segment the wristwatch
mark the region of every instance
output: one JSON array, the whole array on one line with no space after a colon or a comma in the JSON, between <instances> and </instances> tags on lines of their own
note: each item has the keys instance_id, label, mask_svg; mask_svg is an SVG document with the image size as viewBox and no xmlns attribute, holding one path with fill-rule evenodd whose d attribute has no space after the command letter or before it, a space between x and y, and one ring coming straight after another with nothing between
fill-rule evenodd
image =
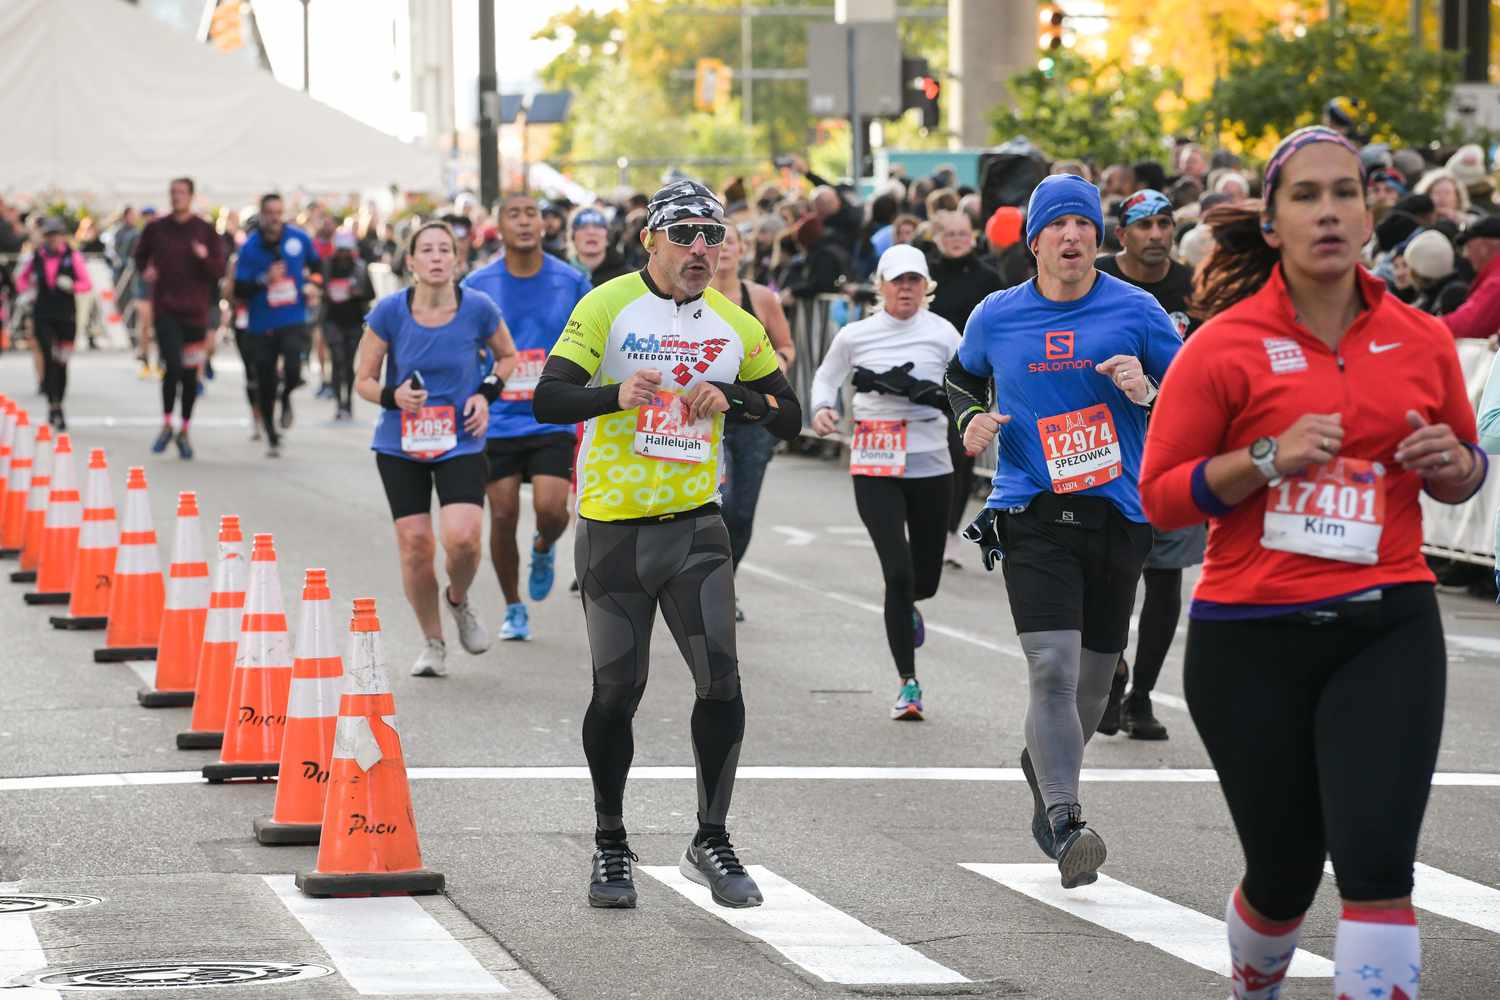
<instances>
[{"instance_id":1,"label":"wristwatch","mask_svg":"<svg viewBox=\"0 0 1500 1000\"><path fill-rule=\"evenodd\" d=\"M1249 455L1256 468L1269 482L1280 478L1281 474L1274 463L1277 453L1277 442L1275 438L1267 436L1256 439L1249 448Z\"/></svg>"}]
</instances>

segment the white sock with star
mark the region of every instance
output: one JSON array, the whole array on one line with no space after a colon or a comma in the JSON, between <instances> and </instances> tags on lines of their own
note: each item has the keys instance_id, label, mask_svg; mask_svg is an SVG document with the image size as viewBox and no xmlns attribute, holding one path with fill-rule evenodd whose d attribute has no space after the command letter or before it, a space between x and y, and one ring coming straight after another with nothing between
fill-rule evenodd
<instances>
[{"instance_id":1,"label":"white sock with star","mask_svg":"<svg viewBox=\"0 0 1500 1000\"><path fill-rule=\"evenodd\" d=\"M1417 1000L1421 965L1419 934L1414 912L1410 907L1399 909L1374 908L1345 902L1336 937L1334 995L1339 1000Z\"/></svg>"},{"instance_id":2,"label":"white sock with star","mask_svg":"<svg viewBox=\"0 0 1500 1000\"><path fill-rule=\"evenodd\" d=\"M1226 923L1233 970L1233 987L1232 1000L1276 1000L1283 980L1295 954L1302 918L1289 921L1271 921L1253 912L1243 899L1238 886L1230 897L1226 911Z\"/></svg>"}]
</instances>

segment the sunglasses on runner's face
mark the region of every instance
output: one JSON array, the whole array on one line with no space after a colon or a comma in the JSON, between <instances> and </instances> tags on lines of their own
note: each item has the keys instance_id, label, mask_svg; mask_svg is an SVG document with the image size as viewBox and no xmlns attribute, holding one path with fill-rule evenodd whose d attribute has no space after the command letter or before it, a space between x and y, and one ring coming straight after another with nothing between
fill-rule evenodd
<instances>
[{"instance_id":1,"label":"sunglasses on runner's face","mask_svg":"<svg viewBox=\"0 0 1500 1000\"><path fill-rule=\"evenodd\" d=\"M725 239L726 227L721 223L674 223L663 228L667 238L673 244L686 247L692 246L698 236L702 235L707 246L712 247L721 245Z\"/></svg>"}]
</instances>

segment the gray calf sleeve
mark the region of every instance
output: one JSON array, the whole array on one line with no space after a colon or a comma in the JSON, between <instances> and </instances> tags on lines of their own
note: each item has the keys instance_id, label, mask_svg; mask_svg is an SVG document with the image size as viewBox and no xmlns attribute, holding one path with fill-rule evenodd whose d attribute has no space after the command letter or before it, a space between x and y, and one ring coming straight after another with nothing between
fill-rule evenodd
<instances>
[{"instance_id":1,"label":"gray calf sleeve","mask_svg":"<svg viewBox=\"0 0 1500 1000\"><path fill-rule=\"evenodd\" d=\"M1020 634L1019 639L1027 658L1029 670L1029 703L1025 723L1025 737L1047 807L1078 802L1078 778L1081 767L1085 739L1079 711L1082 636L1079 630L1052 630Z\"/></svg>"},{"instance_id":2,"label":"gray calf sleeve","mask_svg":"<svg viewBox=\"0 0 1500 1000\"><path fill-rule=\"evenodd\" d=\"M1077 710L1085 744L1096 731L1105 709L1120 657L1120 653L1101 653L1083 649L1081 653L1077 695Z\"/></svg>"}]
</instances>

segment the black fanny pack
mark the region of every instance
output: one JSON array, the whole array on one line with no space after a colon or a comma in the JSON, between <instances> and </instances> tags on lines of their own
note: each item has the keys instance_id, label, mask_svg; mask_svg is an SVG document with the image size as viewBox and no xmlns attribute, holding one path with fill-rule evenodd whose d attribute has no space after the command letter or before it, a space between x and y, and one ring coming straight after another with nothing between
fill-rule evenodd
<instances>
[{"instance_id":1,"label":"black fanny pack","mask_svg":"<svg viewBox=\"0 0 1500 1000\"><path fill-rule=\"evenodd\" d=\"M1035 495L1026 509L1027 513L1048 524L1092 530L1099 530L1104 527L1113 504L1105 498L1078 494L1067 494L1061 495L1048 492Z\"/></svg>"}]
</instances>

